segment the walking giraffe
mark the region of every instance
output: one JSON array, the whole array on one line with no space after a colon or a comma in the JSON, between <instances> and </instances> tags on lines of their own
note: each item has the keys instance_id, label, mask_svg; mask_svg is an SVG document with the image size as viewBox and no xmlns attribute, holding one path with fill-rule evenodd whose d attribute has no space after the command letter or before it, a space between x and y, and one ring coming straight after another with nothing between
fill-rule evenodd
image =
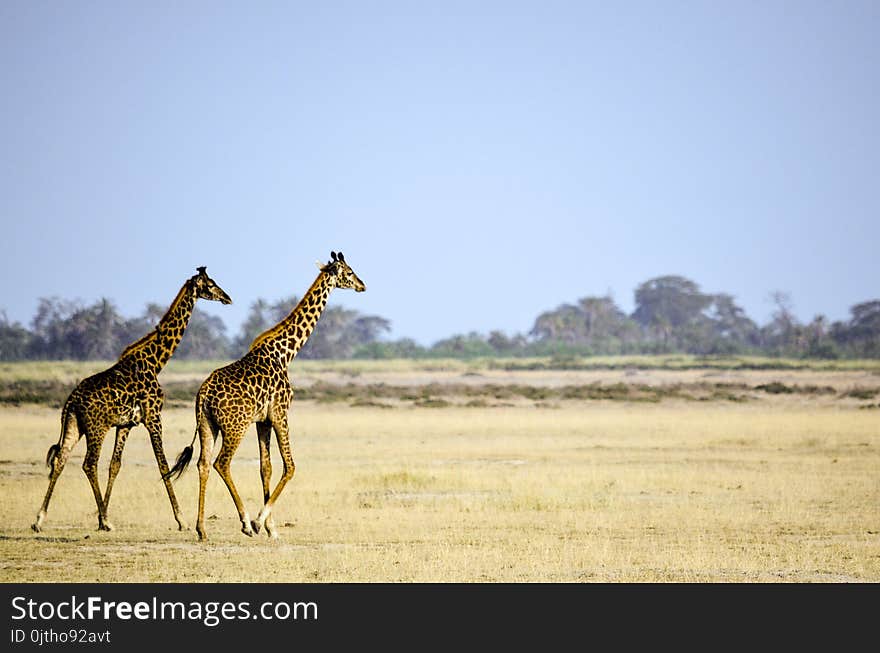
<instances>
[{"instance_id":1,"label":"walking giraffe","mask_svg":"<svg viewBox=\"0 0 880 653\"><path fill-rule=\"evenodd\" d=\"M186 281L169 308L154 330L126 348L113 366L81 381L71 393L64 405L61 417L61 434L58 442L49 448L46 463L50 467L49 484L41 509L31 529L41 531L55 484L75 444L85 434L87 450L82 467L91 485L98 509L98 529L108 531L114 529L106 518L113 484L121 465L121 458L126 439L131 429L141 423L148 429L153 450L180 530L186 529L170 480L166 478L168 466L163 450L161 417L164 395L157 376L170 358L182 338L198 298L219 301L226 305L233 301L206 273L206 267L198 267L198 273ZM97 468L104 437L112 426L116 426L116 437L105 494L102 499L97 474Z\"/></svg>"},{"instance_id":2,"label":"walking giraffe","mask_svg":"<svg viewBox=\"0 0 880 653\"><path fill-rule=\"evenodd\" d=\"M278 537L271 514L274 504L295 470L290 445L288 422L288 411L292 397L292 389L288 374L289 365L306 342L325 308L332 288L350 288L360 293L367 288L346 262L342 253L331 252L331 261L324 265L319 265L320 273L302 299L285 319L256 338L243 358L212 372L199 388L195 404L196 430L191 444L183 450L166 478L182 474L191 460L196 436L200 440L199 473L199 503L196 529L200 540L207 540L204 519L205 496L213 444L222 432L222 446L213 466L226 484L240 517L243 533L251 537L265 525L267 533L273 539ZM253 522L244 507L230 473L231 460L251 423L256 423L260 454L260 467L265 504ZM271 463L269 449L271 434L274 430L283 461L283 473L274 490L270 493Z\"/></svg>"}]
</instances>

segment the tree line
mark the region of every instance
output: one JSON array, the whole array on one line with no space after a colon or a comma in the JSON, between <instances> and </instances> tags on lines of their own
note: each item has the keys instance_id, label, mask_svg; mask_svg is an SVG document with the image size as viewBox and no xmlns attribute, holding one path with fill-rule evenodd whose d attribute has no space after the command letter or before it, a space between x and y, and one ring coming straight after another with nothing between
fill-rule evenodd
<instances>
[{"instance_id":1,"label":"tree line","mask_svg":"<svg viewBox=\"0 0 880 653\"><path fill-rule=\"evenodd\" d=\"M752 354L785 357L820 358L880 358L880 300L867 301L851 306L849 320L831 322L821 314L804 324L793 314L790 297L781 291L773 294L774 311L768 324L757 325L729 294L706 294L690 279L670 275L647 280L635 289L635 311L627 315L610 296L588 296L539 314L528 334L502 332L457 334L423 347L412 339L386 340L381 337L390 331L390 320L339 307L327 307L299 358L401 358L507 356L589 355L681 353L704 355ZM140 317L123 318L112 301L104 298L91 305L57 298L41 298L29 328L11 321L0 311L0 360L115 359L126 346L151 330L164 314L164 307L149 303ZM284 318L298 302L296 295L273 302L260 298L252 304L238 334L230 336L222 319L196 308L175 356L182 359L233 359L244 354L255 337Z\"/></svg>"},{"instance_id":2,"label":"tree line","mask_svg":"<svg viewBox=\"0 0 880 653\"><path fill-rule=\"evenodd\" d=\"M4 312L0 312L0 360L112 360L117 358L125 347L153 329L165 313L166 307L149 303L141 315L133 318L124 318L111 300L104 298L90 305L54 297L40 299L29 328L9 321ZM183 337L173 356L180 359L217 360L237 358L245 354L254 338L286 317L298 302L298 298L293 296L271 303L261 298L254 302L238 334L230 336L222 319L195 307ZM380 334L390 330L390 321L377 316L365 316L356 311L338 307L329 307L324 311L318 327L298 355L302 358L351 358L360 346L377 340Z\"/></svg>"}]
</instances>

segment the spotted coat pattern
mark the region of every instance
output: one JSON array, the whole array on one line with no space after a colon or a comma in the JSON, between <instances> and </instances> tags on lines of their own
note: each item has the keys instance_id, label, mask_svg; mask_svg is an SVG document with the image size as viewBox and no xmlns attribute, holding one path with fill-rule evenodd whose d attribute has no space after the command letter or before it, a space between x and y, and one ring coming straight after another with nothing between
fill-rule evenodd
<instances>
[{"instance_id":1,"label":"spotted coat pattern","mask_svg":"<svg viewBox=\"0 0 880 653\"><path fill-rule=\"evenodd\" d=\"M242 532L251 537L265 525L267 534L273 538L278 536L270 513L281 492L294 473L294 463L291 451L288 421L288 411L293 394L288 372L289 365L310 336L326 306L332 288L350 288L362 293L366 287L344 260L342 253L332 252L331 262L321 267L321 272L302 299L286 318L256 338L245 356L226 366L213 371L200 387L196 401L196 434L201 444L198 465L200 486L198 515L196 529L200 539L207 539L204 520L205 496L213 445L222 432L222 444L213 466L226 484L238 512L242 525ZM244 507L230 472L231 461L244 435L252 423L256 423L260 455L264 504L256 520L252 521ZM270 493L271 465L269 450L271 434L273 430L282 456L283 473L275 488ZM171 474L181 473L192 456L192 444L181 455Z\"/></svg>"},{"instance_id":2,"label":"spotted coat pattern","mask_svg":"<svg viewBox=\"0 0 880 653\"><path fill-rule=\"evenodd\" d=\"M49 485L42 505L32 529L38 533L42 528L54 487L75 444L85 435L87 448L82 467L91 485L98 510L98 529L113 530L107 516L112 487L121 466L122 453L130 430L141 423L147 428L160 472L164 477L168 472L168 465L163 451L161 413L164 401L164 393L158 381L158 375L173 353L182 338L198 298L231 303L231 299L206 273L203 266L197 274L187 280L154 330L126 348L113 366L81 381L70 394L62 409L60 439L47 453L47 464L50 468ZM97 468L104 437L111 427L116 427L116 438L105 492L102 497L97 475ZM179 528L184 530L185 526L170 480L165 479L165 487Z\"/></svg>"}]
</instances>

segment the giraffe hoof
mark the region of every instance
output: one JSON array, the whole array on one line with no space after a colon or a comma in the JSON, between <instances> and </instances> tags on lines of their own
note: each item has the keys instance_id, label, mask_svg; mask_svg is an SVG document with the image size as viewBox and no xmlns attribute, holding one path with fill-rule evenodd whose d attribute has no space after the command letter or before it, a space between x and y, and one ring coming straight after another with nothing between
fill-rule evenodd
<instances>
[{"instance_id":1,"label":"giraffe hoof","mask_svg":"<svg viewBox=\"0 0 880 653\"><path fill-rule=\"evenodd\" d=\"M99 530L104 531L112 531L115 529L113 525L108 522L104 522L99 525Z\"/></svg>"},{"instance_id":2,"label":"giraffe hoof","mask_svg":"<svg viewBox=\"0 0 880 653\"><path fill-rule=\"evenodd\" d=\"M181 531L185 531L189 530L189 529L188 525L184 522L178 522L178 530Z\"/></svg>"},{"instance_id":3,"label":"giraffe hoof","mask_svg":"<svg viewBox=\"0 0 880 653\"><path fill-rule=\"evenodd\" d=\"M31 525L31 529L35 532L38 533L42 530L40 525L36 523L35 523Z\"/></svg>"},{"instance_id":4,"label":"giraffe hoof","mask_svg":"<svg viewBox=\"0 0 880 653\"><path fill-rule=\"evenodd\" d=\"M241 532L244 534L249 537L253 537L255 534L251 527L242 527Z\"/></svg>"},{"instance_id":5,"label":"giraffe hoof","mask_svg":"<svg viewBox=\"0 0 880 653\"><path fill-rule=\"evenodd\" d=\"M261 527L258 521L254 520L251 521L251 526L254 532L254 533L259 534Z\"/></svg>"}]
</instances>

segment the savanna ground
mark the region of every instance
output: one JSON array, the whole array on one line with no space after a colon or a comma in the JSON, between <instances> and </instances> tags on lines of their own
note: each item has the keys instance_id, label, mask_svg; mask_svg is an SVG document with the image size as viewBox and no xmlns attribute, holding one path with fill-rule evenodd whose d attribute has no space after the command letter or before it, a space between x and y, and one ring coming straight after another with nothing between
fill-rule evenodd
<instances>
[{"instance_id":1,"label":"savanna ground","mask_svg":"<svg viewBox=\"0 0 880 653\"><path fill-rule=\"evenodd\" d=\"M290 413L297 470L274 511L282 538L245 537L225 486L212 470L207 496L208 542L198 543L194 530L178 532L144 428L130 435L109 511L115 532L98 532L94 498L80 467L86 444L80 441L59 481L41 534L30 530L47 486L46 451L58 438L60 405L78 379L107 366L101 363L29 363L0 365L0 582L407 582L411 581L516 582L879 582L880 574L880 361L813 363L738 359L645 358L554 361L296 362L290 374L297 390ZM191 440L194 426L192 400L199 383L218 364L174 362L161 374L168 396L164 413L166 455L172 460ZM252 516L263 502L254 427L232 463L235 480ZM174 486L191 528L195 522L198 480L194 465ZM113 439L112 430L105 441L100 476L103 488ZM276 479L282 467L273 442Z\"/></svg>"}]
</instances>

